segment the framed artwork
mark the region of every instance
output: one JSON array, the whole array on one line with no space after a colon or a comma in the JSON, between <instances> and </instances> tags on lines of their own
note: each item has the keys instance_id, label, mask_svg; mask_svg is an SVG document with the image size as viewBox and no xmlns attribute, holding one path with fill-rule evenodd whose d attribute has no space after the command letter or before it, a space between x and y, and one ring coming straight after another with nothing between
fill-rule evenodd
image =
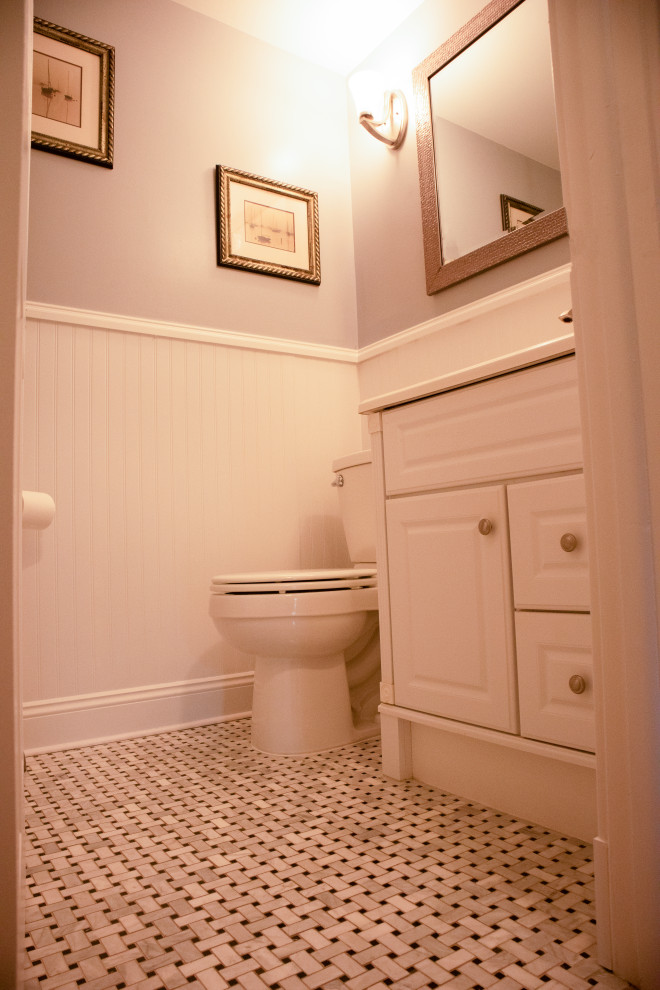
<instances>
[{"instance_id":1,"label":"framed artwork","mask_svg":"<svg viewBox=\"0 0 660 990\"><path fill-rule=\"evenodd\" d=\"M267 179L245 172L216 165L216 204L217 264L319 285L321 280L319 242L318 195L306 189Z\"/></svg>"},{"instance_id":2,"label":"framed artwork","mask_svg":"<svg viewBox=\"0 0 660 990\"><path fill-rule=\"evenodd\" d=\"M32 147L109 168L113 168L114 47L35 17L33 33L33 68L31 136Z\"/></svg>"},{"instance_id":3,"label":"framed artwork","mask_svg":"<svg viewBox=\"0 0 660 990\"><path fill-rule=\"evenodd\" d=\"M539 214L543 212L543 208L534 206L501 193L500 197L502 220L502 229L506 231L512 231L524 226L530 222Z\"/></svg>"}]
</instances>

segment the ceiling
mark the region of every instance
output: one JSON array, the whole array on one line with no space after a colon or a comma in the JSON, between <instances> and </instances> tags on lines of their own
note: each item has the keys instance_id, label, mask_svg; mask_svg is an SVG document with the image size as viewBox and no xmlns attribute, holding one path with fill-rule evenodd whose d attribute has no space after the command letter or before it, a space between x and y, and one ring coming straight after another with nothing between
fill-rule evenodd
<instances>
[{"instance_id":1,"label":"ceiling","mask_svg":"<svg viewBox=\"0 0 660 990\"><path fill-rule=\"evenodd\" d=\"M441 107L443 117L558 170L551 63L546 0L525 3L434 78L433 107ZM344 75L348 75L425 0L174 0L179 3L274 46Z\"/></svg>"},{"instance_id":2,"label":"ceiling","mask_svg":"<svg viewBox=\"0 0 660 990\"><path fill-rule=\"evenodd\" d=\"M175 0L183 5L214 18L263 41L344 75L352 71L421 4L423 0Z\"/></svg>"}]
</instances>

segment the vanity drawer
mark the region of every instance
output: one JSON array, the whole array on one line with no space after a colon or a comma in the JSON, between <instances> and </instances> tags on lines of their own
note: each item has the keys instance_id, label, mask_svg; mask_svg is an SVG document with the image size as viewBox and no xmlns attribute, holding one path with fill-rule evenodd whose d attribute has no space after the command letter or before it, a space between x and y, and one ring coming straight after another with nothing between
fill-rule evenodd
<instances>
[{"instance_id":1,"label":"vanity drawer","mask_svg":"<svg viewBox=\"0 0 660 990\"><path fill-rule=\"evenodd\" d=\"M568 357L384 411L383 415L386 491L391 494L518 477L527 474L581 468L582 453L575 357Z\"/></svg>"},{"instance_id":2,"label":"vanity drawer","mask_svg":"<svg viewBox=\"0 0 660 990\"><path fill-rule=\"evenodd\" d=\"M590 610L590 598L584 476L580 474L512 485L508 485L509 521L515 607L529 609L559 609L571 611Z\"/></svg>"},{"instance_id":3,"label":"vanity drawer","mask_svg":"<svg viewBox=\"0 0 660 990\"><path fill-rule=\"evenodd\" d=\"M590 615L584 614L517 612L515 618L516 628L521 736L593 752L595 748L594 701Z\"/></svg>"}]
</instances>

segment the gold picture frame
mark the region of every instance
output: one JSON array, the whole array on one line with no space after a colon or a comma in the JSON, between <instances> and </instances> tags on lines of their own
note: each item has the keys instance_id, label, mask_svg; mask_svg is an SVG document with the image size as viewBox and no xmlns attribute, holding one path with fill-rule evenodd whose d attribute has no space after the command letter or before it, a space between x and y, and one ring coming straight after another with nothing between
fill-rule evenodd
<instances>
[{"instance_id":1,"label":"gold picture frame","mask_svg":"<svg viewBox=\"0 0 660 990\"><path fill-rule=\"evenodd\" d=\"M31 147L109 168L113 167L114 83L114 48L35 16L33 31L33 68L31 136Z\"/></svg>"},{"instance_id":2,"label":"gold picture frame","mask_svg":"<svg viewBox=\"0 0 660 990\"><path fill-rule=\"evenodd\" d=\"M508 232L516 230L521 227L526 226L540 214L544 212L543 208L534 206L517 199L504 194L500 194L500 200L502 220L502 229Z\"/></svg>"},{"instance_id":3,"label":"gold picture frame","mask_svg":"<svg viewBox=\"0 0 660 990\"><path fill-rule=\"evenodd\" d=\"M318 285L321 280L319 238L318 197L316 192L216 164L216 208L217 264Z\"/></svg>"}]
</instances>

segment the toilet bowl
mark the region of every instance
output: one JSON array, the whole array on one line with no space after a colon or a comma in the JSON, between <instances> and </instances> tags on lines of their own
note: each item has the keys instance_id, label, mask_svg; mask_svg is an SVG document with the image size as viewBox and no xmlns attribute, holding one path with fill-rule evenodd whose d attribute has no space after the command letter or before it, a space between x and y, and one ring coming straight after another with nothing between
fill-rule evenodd
<instances>
[{"instance_id":1,"label":"toilet bowl","mask_svg":"<svg viewBox=\"0 0 660 990\"><path fill-rule=\"evenodd\" d=\"M314 572L306 571L259 575L231 575L214 578L211 587L210 613L219 631L233 646L255 658L252 722L252 743L258 749L267 753L300 754L319 752L364 738L369 732L354 726L344 652L367 630L377 610L377 592L374 570Z\"/></svg>"},{"instance_id":2,"label":"toilet bowl","mask_svg":"<svg viewBox=\"0 0 660 990\"><path fill-rule=\"evenodd\" d=\"M219 575L211 581L209 612L221 636L235 648L255 658L252 718L252 745L266 753L294 755L317 753L379 734L377 709L380 675L377 574L374 562L341 569L283 571ZM349 551L358 547L363 559L375 561L375 531L370 452L360 452L333 464ZM352 518L347 526L346 513Z\"/></svg>"}]
</instances>

